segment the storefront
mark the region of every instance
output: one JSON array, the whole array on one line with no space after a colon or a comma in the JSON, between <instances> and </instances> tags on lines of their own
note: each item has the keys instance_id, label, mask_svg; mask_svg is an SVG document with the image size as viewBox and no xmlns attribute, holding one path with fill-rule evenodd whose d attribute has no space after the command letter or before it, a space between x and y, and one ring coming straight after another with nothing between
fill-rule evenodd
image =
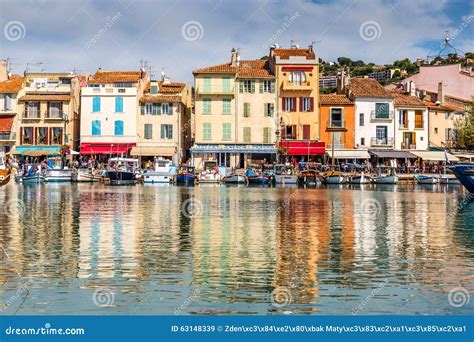
<instances>
[{"instance_id":1,"label":"storefront","mask_svg":"<svg viewBox=\"0 0 474 342\"><path fill-rule=\"evenodd\" d=\"M282 149L282 154L285 159L294 158L298 162L302 161L317 162L322 162L326 153L325 146L325 142L309 141L281 141L279 144L280 149Z\"/></svg>"}]
</instances>

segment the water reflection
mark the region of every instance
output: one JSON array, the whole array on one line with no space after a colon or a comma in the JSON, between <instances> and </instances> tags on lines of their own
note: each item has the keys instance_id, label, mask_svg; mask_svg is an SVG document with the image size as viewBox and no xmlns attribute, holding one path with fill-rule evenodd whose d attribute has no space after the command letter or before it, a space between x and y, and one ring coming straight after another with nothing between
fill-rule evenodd
<instances>
[{"instance_id":1,"label":"water reflection","mask_svg":"<svg viewBox=\"0 0 474 342\"><path fill-rule=\"evenodd\" d=\"M6 210L0 211L0 240L3 247L0 274L0 301L4 313L11 314L273 314L350 314L376 287L381 290L357 312L363 314L473 314L473 302L458 308L449 305L447 295L452 288L461 286L468 291L473 291L474 225L473 203L463 203L463 195L459 188L443 187L350 185L309 189L211 186L193 187L110 187L93 184L48 184L25 186L11 184L0 189L0 198ZM284 304L272 302L275 290L287 292L289 299ZM94 297L98 290L109 294L107 305L100 305ZM26 284L28 291L18 292Z\"/></svg>"}]
</instances>

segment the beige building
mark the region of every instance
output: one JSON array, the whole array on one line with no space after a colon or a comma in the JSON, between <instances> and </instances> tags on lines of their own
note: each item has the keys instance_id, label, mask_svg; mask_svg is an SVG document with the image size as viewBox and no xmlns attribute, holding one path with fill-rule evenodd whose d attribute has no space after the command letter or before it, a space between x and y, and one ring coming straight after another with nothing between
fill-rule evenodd
<instances>
[{"instance_id":1,"label":"beige building","mask_svg":"<svg viewBox=\"0 0 474 342\"><path fill-rule=\"evenodd\" d=\"M16 129L16 153L20 154L28 150L50 150L54 152L61 152L63 146L77 150L79 145L79 129L80 115L79 111L80 97L80 81L78 76L68 73L25 73L24 85L22 96L18 97L17 111L18 115L18 123Z\"/></svg>"},{"instance_id":2,"label":"beige building","mask_svg":"<svg viewBox=\"0 0 474 342\"><path fill-rule=\"evenodd\" d=\"M140 112L137 116L137 146L132 149L131 155L136 156L140 156L144 159L150 159L150 157L161 157L167 159L172 159L176 165L187 159L187 151L190 146L191 138L191 119L190 104L191 97L185 83L171 82L167 76L163 76L162 81L153 81L149 82L143 94L139 100L140 106Z\"/></svg>"},{"instance_id":3,"label":"beige building","mask_svg":"<svg viewBox=\"0 0 474 342\"><path fill-rule=\"evenodd\" d=\"M276 104L276 81L274 73L270 69L269 62L264 60L242 60L236 51L232 50L231 61L227 63L203 68L194 71L195 83L195 143L191 150L193 165L199 169L203 167L203 162L207 160L215 160L220 167L243 168L250 164L265 160L269 161L275 157L277 151L274 147L277 127Z\"/></svg>"}]
</instances>

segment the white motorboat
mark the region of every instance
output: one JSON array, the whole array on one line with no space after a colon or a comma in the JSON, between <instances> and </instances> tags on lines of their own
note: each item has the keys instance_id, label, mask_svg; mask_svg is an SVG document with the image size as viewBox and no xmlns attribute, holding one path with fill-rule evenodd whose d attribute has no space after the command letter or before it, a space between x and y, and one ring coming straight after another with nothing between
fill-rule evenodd
<instances>
[{"instance_id":1,"label":"white motorboat","mask_svg":"<svg viewBox=\"0 0 474 342\"><path fill-rule=\"evenodd\" d=\"M172 172L173 165L171 160L168 160L160 158L155 158L154 163L154 169L150 170L151 169L146 169L142 170L143 178L145 183L155 184L156 183L160 183L164 184L173 182L174 175Z\"/></svg>"},{"instance_id":2,"label":"white motorboat","mask_svg":"<svg viewBox=\"0 0 474 342\"><path fill-rule=\"evenodd\" d=\"M396 174L395 168L391 167L378 167L377 170L377 174L373 176L372 177L372 182L378 184L397 184L398 182L398 177ZM386 168L386 172L381 172Z\"/></svg>"},{"instance_id":3,"label":"white motorboat","mask_svg":"<svg viewBox=\"0 0 474 342\"><path fill-rule=\"evenodd\" d=\"M214 160L208 160L203 162L204 166L204 170L198 173L197 179L199 183L220 183L221 179L221 174L220 176L219 170L217 166L217 162Z\"/></svg>"},{"instance_id":4,"label":"white motorboat","mask_svg":"<svg viewBox=\"0 0 474 342\"><path fill-rule=\"evenodd\" d=\"M438 183L438 177L436 176L425 175L421 174L417 174L416 176L415 174L415 178L418 184L433 184Z\"/></svg>"}]
</instances>

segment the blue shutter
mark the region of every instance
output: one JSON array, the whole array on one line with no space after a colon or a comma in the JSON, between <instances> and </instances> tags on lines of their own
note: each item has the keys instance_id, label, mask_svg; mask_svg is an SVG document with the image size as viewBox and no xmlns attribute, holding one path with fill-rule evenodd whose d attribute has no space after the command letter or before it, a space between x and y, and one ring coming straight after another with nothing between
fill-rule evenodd
<instances>
[{"instance_id":1,"label":"blue shutter","mask_svg":"<svg viewBox=\"0 0 474 342\"><path fill-rule=\"evenodd\" d=\"M115 120L114 135L118 136L122 136L124 133L124 125L123 121L119 120L117 120L116 122Z\"/></svg>"},{"instance_id":2,"label":"blue shutter","mask_svg":"<svg viewBox=\"0 0 474 342\"><path fill-rule=\"evenodd\" d=\"M93 121L92 122L92 135L95 136L101 135L101 121L99 120L95 120Z\"/></svg>"},{"instance_id":3,"label":"blue shutter","mask_svg":"<svg viewBox=\"0 0 474 342\"><path fill-rule=\"evenodd\" d=\"M118 113L122 113L123 111L123 97L116 97L115 100L115 112Z\"/></svg>"},{"instance_id":4,"label":"blue shutter","mask_svg":"<svg viewBox=\"0 0 474 342\"><path fill-rule=\"evenodd\" d=\"M97 97L97 96L93 98L93 112L100 112L101 110L101 104L100 100L101 101L100 97Z\"/></svg>"}]
</instances>

